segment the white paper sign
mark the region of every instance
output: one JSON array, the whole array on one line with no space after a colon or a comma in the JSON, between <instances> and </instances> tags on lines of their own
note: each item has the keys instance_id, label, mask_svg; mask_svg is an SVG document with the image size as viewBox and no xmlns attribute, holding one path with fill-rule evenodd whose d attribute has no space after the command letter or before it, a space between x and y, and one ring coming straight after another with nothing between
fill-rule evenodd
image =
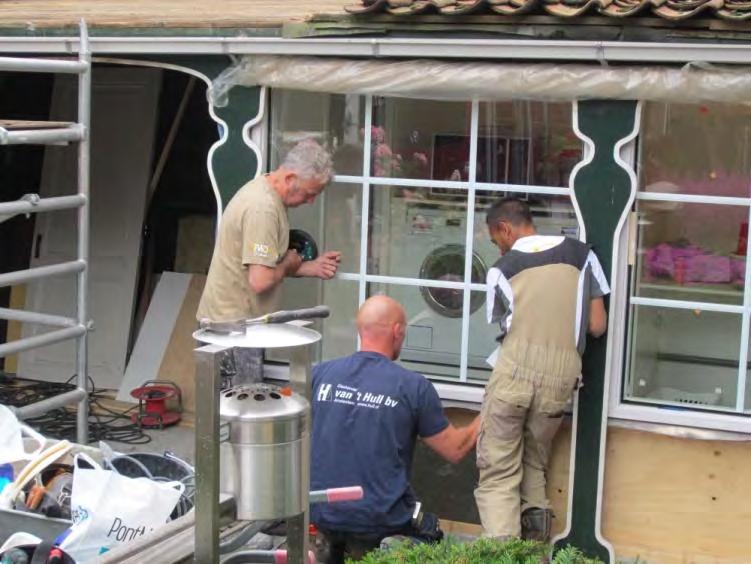
<instances>
[{"instance_id":1,"label":"white paper sign","mask_svg":"<svg viewBox=\"0 0 751 564\"><path fill-rule=\"evenodd\" d=\"M495 368L496 362L497 362L500 351L500 346L493 351L493 353L486 359L486 363L493 368Z\"/></svg>"}]
</instances>

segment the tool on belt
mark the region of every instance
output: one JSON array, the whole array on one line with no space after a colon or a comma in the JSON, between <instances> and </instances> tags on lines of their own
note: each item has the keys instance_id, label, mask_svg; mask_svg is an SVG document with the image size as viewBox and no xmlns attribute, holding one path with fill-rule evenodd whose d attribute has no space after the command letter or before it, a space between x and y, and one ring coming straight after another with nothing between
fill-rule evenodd
<instances>
[{"instance_id":1,"label":"tool on belt","mask_svg":"<svg viewBox=\"0 0 751 564\"><path fill-rule=\"evenodd\" d=\"M330 307L321 305L309 308L305 308L296 310L282 310L264 315L256 318L224 322L216 322L206 319L200 320L200 328L221 334L244 333L246 328L251 325L286 323L290 321L324 318L330 317Z\"/></svg>"}]
</instances>

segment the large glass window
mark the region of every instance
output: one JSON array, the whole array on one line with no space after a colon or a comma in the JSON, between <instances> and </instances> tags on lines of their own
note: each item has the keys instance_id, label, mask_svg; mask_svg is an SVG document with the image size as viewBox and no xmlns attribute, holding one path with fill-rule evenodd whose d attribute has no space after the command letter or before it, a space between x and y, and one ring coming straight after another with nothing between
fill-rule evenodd
<instances>
[{"instance_id":1,"label":"large glass window","mask_svg":"<svg viewBox=\"0 0 751 564\"><path fill-rule=\"evenodd\" d=\"M277 166L278 156L289 144L309 136L327 144L334 152L336 177L315 205L290 209L290 224L314 235L321 250L340 250L344 256L336 281L293 280L285 283L285 306L296 307L325 302L335 314L323 323L322 360L355 351L357 344L353 318L360 303L370 295L386 294L404 304L408 326L400 363L439 381L483 384L491 370L484 360L496 349L498 328L486 324L484 285L487 271L500 256L485 228L485 209L495 199L514 193L530 202L539 232L578 237L578 227L568 188L569 173L581 157L581 144L572 129L572 105L521 101L498 103L445 102L424 100L316 94L275 90L271 97L271 168Z\"/></svg>"},{"instance_id":2,"label":"large glass window","mask_svg":"<svg viewBox=\"0 0 751 564\"><path fill-rule=\"evenodd\" d=\"M628 402L666 404L674 408L745 413L749 411L748 365L750 294L747 265L749 212L751 204L751 106L714 104L701 105L646 103L643 110L638 169L636 261L631 273L628 368L622 397Z\"/></svg>"}]
</instances>

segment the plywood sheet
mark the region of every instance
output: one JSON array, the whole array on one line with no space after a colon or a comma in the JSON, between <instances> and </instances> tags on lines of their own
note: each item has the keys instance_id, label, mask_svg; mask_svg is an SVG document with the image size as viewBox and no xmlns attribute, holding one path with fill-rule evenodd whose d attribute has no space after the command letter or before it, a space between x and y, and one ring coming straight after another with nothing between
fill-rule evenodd
<instances>
[{"instance_id":1,"label":"plywood sheet","mask_svg":"<svg viewBox=\"0 0 751 564\"><path fill-rule=\"evenodd\" d=\"M216 218L212 216L200 215L189 215L179 219L178 225L177 246L175 256L174 270L178 272L207 274L213 254L215 230L214 226Z\"/></svg>"},{"instance_id":2,"label":"plywood sheet","mask_svg":"<svg viewBox=\"0 0 751 564\"><path fill-rule=\"evenodd\" d=\"M185 295L158 372L159 379L169 380L174 382L181 388L184 411L188 414L195 412L195 363L193 351L197 345L192 336L196 326L196 313L207 276L195 274L191 276Z\"/></svg>"},{"instance_id":3,"label":"plywood sheet","mask_svg":"<svg viewBox=\"0 0 751 564\"><path fill-rule=\"evenodd\" d=\"M567 520L569 481L569 473L571 442L571 422L567 418L562 425L556 437L552 450L548 476L547 495L553 511L552 534L557 535L565 529Z\"/></svg>"},{"instance_id":4,"label":"plywood sheet","mask_svg":"<svg viewBox=\"0 0 751 564\"><path fill-rule=\"evenodd\" d=\"M748 539L748 532L751 528L751 508L744 502L751 497L751 476L747 471L751 458L751 443L744 443L679 439L656 434L611 427L608 431L602 522L604 537L612 543L619 560L666 564L751 563L751 543ZM567 515L570 443L570 427L565 423L555 440L548 477L548 495L554 511L553 530L555 535L565 528Z\"/></svg>"},{"instance_id":5,"label":"plywood sheet","mask_svg":"<svg viewBox=\"0 0 751 564\"><path fill-rule=\"evenodd\" d=\"M613 544L619 562L640 562L666 564L748 564L751 560L751 508L746 501L751 498L751 443L680 439L656 434L611 427L608 432L602 523L603 536ZM413 485L428 509L436 510L443 519L454 519L457 512L471 516L476 475L473 464L465 461L448 469L432 452L418 447L414 467L420 471L413 475ZM571 440L570 422L565 421L555 440L549 468L547 493L554 512L553 534L557 534L566 528ZM453 424L462 425L469 421L471 412L451 408L447 412ZM462 504L461 509L443 504L446 498ZM456 519L470 523L474 519Z\"/></svg>"},{"instance_id":6,"label":"plywood sheet","mask_svg":"<svg viewBox=\"0 0 751 564\"><path fill-rule=\"evenodd\" d=\"M14 309L24 309L26 300L26 285L15 285L11 289L9 308ZM7 327L6 342L18 340L22 338L22 323L17 321L9 321ZM4 371L10 374L17 374L18 368L18 355L11 355L5 358Z\"/></svg>"},{"instance_id":7,"label":"plywood sheet","mask_svg":"<svg viewBox=\"0 0 751 564\"><path fill-rule=\"evenodd\" d=\"M159 371L172 334L191 280L191 275L165 272L161 276L140 331L126 369L122 384L116 399L120 401L135 401L129 394L131 390L142 385L145 381L159 379Z\"/></svg>"},{"instance_id":8,"label":"plywood sheet","mask_svg":"<svg viewBox=\"0 0 751 564\"><path fill-rule=\"evenodd\" d=\"M689 440L630 430L611 428L608 434L603 522L603 534L615 545L618 556L623 558L640 556L643 560L665 564L692 562L751 563L751 507L747 502L751 497L751 474L748 470L751 459L751 443Z\"/></svg>"},{"instance_id":9,"label":"plywood sheet","mask_svg":"<svg viewBox=\"0 0 751 564\"><path fill-rule=\"evenodd\" d=\"M0 20L2 27L21 26L25 28L75 26L83 16L90 26L158 28L171 27L194 28L238 27L278 27L287 22L304 21L316 15L345 16L344 6L353 5L353 0L226 0L220 3L203 0L18 0L14 1L0 1Z\"/></svg>"},{"instance_id":10,"label":"plywood sheet","mask_svg":"<svg viewBox=\"0 0 751 564\"><path fill-rule=\"evenodd\" d=\"M476 524L440 519L440 524L442 531L448 535L465 535L478 537L482 535L482 527Z\"/></svg>"}]
</instances>

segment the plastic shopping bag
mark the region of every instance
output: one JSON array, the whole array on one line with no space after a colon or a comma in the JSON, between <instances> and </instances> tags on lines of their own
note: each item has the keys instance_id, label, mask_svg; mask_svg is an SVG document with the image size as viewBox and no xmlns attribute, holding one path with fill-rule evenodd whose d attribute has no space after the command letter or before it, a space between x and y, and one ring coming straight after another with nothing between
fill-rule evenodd
<instances>
[{"instance_id":1,"label":"plastic shopping bag","mask_svg":"<svg viewBox=\"0 0 751 564\"><path fill-rule=\"evenodd\" d=\"M0 464L16 462L35 458L45 445L45 441L44 437L34 430L26 425L19 422L13 412L6 405L0 405ZM31 437L37 444L36 448L30 452L26 452L23 440L23 434Z\"/></svg>"},{"instance_id":2,"label":"plastic shopping bag","mask_svg":"<svg viewBox=\"0 0 751 564\"><path fill-rule=\"evenodd\" d=\"M84 454L78 454L74 460L74 470L71 500L71 509L74 523L69 533L60 546L79 563L85 564L117 545L129 542L165 524L184 491L184 486L179 482L158 482L145 478L130 478L102 468Z\"/></svg>"},{"instance_id":3,"label":"plastic shopping bag","mask_svg":"<svg viewBox=\"0 0 751 564\"><path fill-rule=\"evenodd\" d=\"M11 509L18 495L29 481L33 479L45 468L67 452L71 446L68 441L60 441L43 450L46 440L43 436L28 426L18 421L14 412L4 405L0 405L0 465L29 461L10 483L5 483L0 489L0 509ZM27 451L24 436L31 438L37 445L32 451Z\"/></svg>"}]
</instances>

